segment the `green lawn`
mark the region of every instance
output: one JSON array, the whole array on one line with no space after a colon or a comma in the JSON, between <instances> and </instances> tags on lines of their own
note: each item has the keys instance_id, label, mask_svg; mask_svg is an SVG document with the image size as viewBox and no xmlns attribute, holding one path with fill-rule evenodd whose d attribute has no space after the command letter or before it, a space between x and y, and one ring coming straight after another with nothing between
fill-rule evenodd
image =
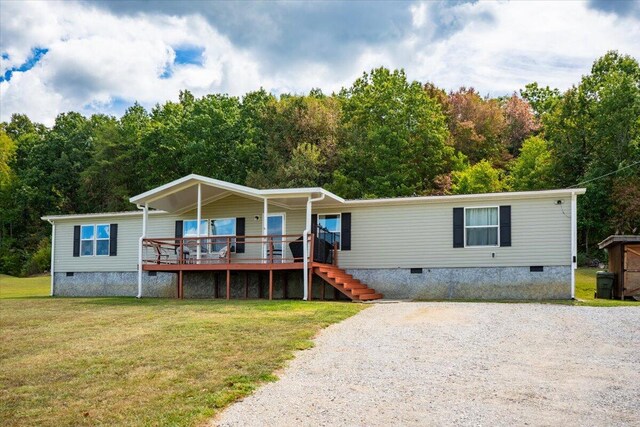
<instances>
[{"instance_id":1,"label":"green lawn","mask_svg":"<svg viewBox=\"0 0 640 427\"><path fill-rule=\"evenodd\" d=\"M622 301L618 300L596 299L594 297L596 286L596 272L600 270L593 268L579 268L576 272L576 282L575 295L577 300L574 304L578 305L599 306L605 307L618 306L636 306L640 307L640 302L636 301Z\"/></svg>"},{"instance_id":2,"label":"green lawn","mask_svg":"<svg viewBox=\"0 0 640 427\"><path fill-rule=\"evenodd\" d=\"M50 276L43 276L24 278L18 278L6 275L0 274L0 299L11 298L46 296L50 295Z\"/></svg>"},{"instance_id":3,"label":"green lawn","mask_svg":"<svg viewBox=\"0 0 640 427\"><path fill-rule=\"evenodd\" d=\"M248 394L262 382L273 380L275 371L283 366L296 350L311 347L311 339L320 329L365 309L366 305L334 302L173 300L120 298L36 298L49 294L49 277L20 279L0 276L0 426L25 425L51 426L80 425L192 425L201 423L235 400Z\"/></svg>"}]
</instances>

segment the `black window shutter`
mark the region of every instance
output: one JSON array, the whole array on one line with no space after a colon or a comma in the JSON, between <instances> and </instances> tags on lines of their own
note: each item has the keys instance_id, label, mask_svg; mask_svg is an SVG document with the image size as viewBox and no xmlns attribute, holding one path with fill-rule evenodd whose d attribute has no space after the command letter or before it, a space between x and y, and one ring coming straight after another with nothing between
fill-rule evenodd
<instances>
[{"instance_id":1,"label":"black window shutter","mask_svg":"<svg viewBox=\"0 0 640 427\"><path fill-rule=\"evenodd\" d=\"M311 233L316 234L317 234L318 216L317 214L312 214L311 217Z\"/></svg>"},{"instance_id":2,"label":"black window shutter","mask_svg":"<svg viewBox=\"0 0 640 427\"><path fill-rule=\"evenodd\" d=\"M110 224L110 245L109 256L117 256L117 248L118 228L118 224Z\"/></svg>"},{"instance_id":3,"label":"black window shutter","mask_svg":"<svg viewBox=\"0 0 640 427\"><path fill-rule=\"evenodd\" d=\"M236 219L236 236L245 236L245 217L240 217ZM245 241L244 237L236 239L236 244L235 253L245 253Z\"/></svg>"},{"instance_id":4,"label":"black window shutter","mask_svg":"<svg viewBox=\"0 0 640 427\"><path fill-rule=\"evenodd\" d=\"M500 206L500 246L511 247L511 206Z\"/></svg>"},{"instance_id":5,"label":"black window shutter","mask_svg":"<svg viewBox=\"0 0 640 427\"><path fill-rule=\"evenodd\" d=\"M182 238L183 236L183 222L182 220L179 220L175 221L175 235L176 239ZM175 240L176 248L174 252L177 254L177 250L180 244L179 240Z\"/></svg>"},{"instance_id":6,"label":"black window shutter","mask_svg":"<svg viewBox=\"0 0 640 427\"><path fill-rule=\"evenodd\" d=\"M75 224L74 228L73 241L73 257L79 257L80 255L80 226Z\"/></svg>"},{"instance_id":7,"label":"black window shutter","mask_svg":"<svg viewBox=\"0 0 640 427\"><path fill-rule=\"evenodd\" d=\"M343 251L347 251L351 250L351 213L341 213L341 245L340 249Z\"/></svg>"},{"instance_id":8,"label":"black window shutter","mask_svg":"<svg viewBox=\"0 0 640 427\"><path fill-rule=\"evenodd\" d=\"M464 248L464 208L453 208L453 248Z\"/></svg>"}]
</instances>

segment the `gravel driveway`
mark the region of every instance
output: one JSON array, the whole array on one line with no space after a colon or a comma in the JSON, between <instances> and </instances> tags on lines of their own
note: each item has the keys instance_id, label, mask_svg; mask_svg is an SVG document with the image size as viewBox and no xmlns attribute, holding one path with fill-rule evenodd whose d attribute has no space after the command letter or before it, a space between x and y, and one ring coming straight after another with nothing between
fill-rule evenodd
<instances>
[{"instance_id":1,"label":"gravel driveway","mask_svg":"<svg viewBox=\"0 0 640 427\"><path fill-rule=\"evenodd\" d=\"M253 395L231 406L212 422L215 426L278 426L301 425L313 426L470 425L562 425L566 426L629 425L640 426L640 307L604 308L535 304L435 303L398 303L376 305L345 321L327 328L317 337L315 348L301 352L280 375L281 380L263 386Z\"/></svg>"}]
</instances>

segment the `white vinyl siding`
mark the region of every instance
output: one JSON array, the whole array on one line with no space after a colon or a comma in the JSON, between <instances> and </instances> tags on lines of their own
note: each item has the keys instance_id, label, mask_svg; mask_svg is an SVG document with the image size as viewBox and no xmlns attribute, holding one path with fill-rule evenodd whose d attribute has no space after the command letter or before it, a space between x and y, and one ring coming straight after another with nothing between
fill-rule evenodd
<instances>
[{"instance_id":1,"label":"white vinyl siding","mask_svg":"<svg viewBox=\"0 0 640 427\"><path fill-rule=\"evenodd\" d=\"M317 215L351 212L351 250L340 252L339 265L345 268L475 267L544 265L549 266L570 265L571 240L570 221L570 197L553 195L537 198L481 198L476 201L442 201L366 206L342 205L313 211ZM55 256L55 272L137 271L138 243L142 228L142 215L129 216L101 217L92 223L118 223L118 257L73 257L73 226L87 223L86 219L56 219ZM453 207L482 207L511 205L512 247L453 248ZM202 219L245 217L245 235L262 235L263 202L232 195L203 206ZM149 214L148 237L171 238L175 236L175 221L196 218L195 209L179 215L167 214ZM302 234L305 226L305 209L284 209L270 204L269 213L286 212L286 229L289 234ZM247 244L243 254L233 254L233 257L257 258L262 256L260 244ZM561 205L554 204L558 200L564 201Z\"/></svg>"},{"instance_id":2,"label":"white vinyl siding","mask_svg":"<svg viewBox=\"0 0 640 427\"><path fill-rule=\"evenodd\" d=\"M531 199L508 199L492 200L488 197L477 201L423 202L414 204L382 205L362 207L348 206L341 208L341 212L351 212L351 251L341 251L338 264L344 268L398 268L522 266L540 265L551 266L570 265L571 254L570 197L552 196ZM479 247L471 249L453 247L453 207L481 207L511 205L511 247ZM335 208L317 211L317 213L335 213ZM563 200L561 205L555 204L556 200Z\"/></svg>"},{"instance_id":3,"label":"white vinyl siding","mask_svg":"<svg viewBox=\"0 0 640 427\"><path fill-rule=\"evenodd\" d=\"M54 271L59 273L70 272L124 271L137 271L138 242L142 229L142 216L135 216L106 216L95 219L93 224L105 225L112 224L118 224L117 250L117 256L108 256L111 247L107 246L105 256L87 256L73 257L73 241L74 225L87 225L86 219L75 219L71 218L55 220L55 264ZM108 242L107 238L99 240Z\"/></svg>"}]
</instances>

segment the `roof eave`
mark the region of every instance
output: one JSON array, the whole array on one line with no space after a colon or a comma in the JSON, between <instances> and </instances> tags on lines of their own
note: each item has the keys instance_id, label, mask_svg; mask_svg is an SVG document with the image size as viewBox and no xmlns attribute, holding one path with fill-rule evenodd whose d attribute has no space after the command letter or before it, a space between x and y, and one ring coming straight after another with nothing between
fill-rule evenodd
<instances>
[{"instance_id":1,"label":"roof eave","mask_svg":"<svg viewBox=\"0 0 640 427\"><path fill-rule=\"evenodd\" d=\"M485 193L456 195L428 196L403 197L399 198L369 199L354 199L345 201L346 204L355 206L373 204L396 204L443 201L460 200L504 199L515 198L536 198L554 196L566 196L574 194L581 195L586 192L586 188L578 188L574 189L564 189L516 192Z\"/></svg>"},{"instance_id":2,"label":"roof eave","mask_svg":"<svg viewBox=\"0 0 640 427\"><path fill-rule=\"evenodd\" d=\"M142 211L126 211L124 212L115 212L95 213L75 214L53 215L49 215L43 216L39 219L46 221L49 221L71 219L97 218L108 217L112 217L135 216L142 215ZM158 210L149 211L149 214L164 214L167 212Z\"/></svg>"}]
</instances>

